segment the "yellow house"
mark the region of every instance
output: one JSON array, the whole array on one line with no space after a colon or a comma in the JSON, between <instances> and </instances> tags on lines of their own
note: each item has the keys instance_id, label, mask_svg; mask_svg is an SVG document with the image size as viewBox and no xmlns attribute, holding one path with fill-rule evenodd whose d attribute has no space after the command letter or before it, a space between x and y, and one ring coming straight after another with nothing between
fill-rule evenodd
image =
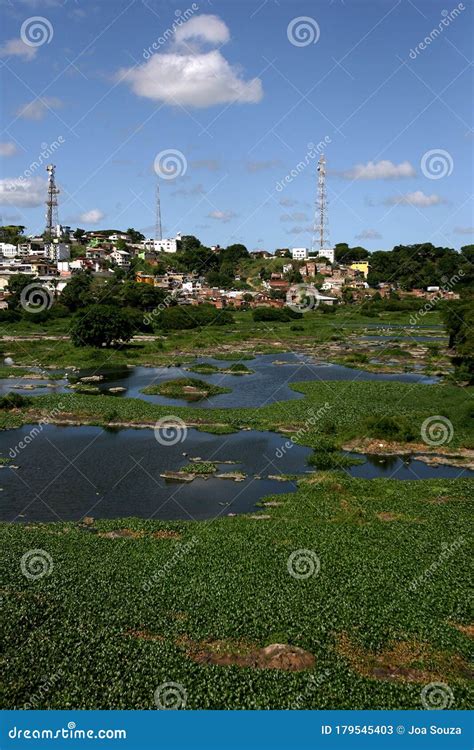
<instances>
[{"instance_id":1,"label":"yellow house","mask_svg":"<svg viewBox=\"0 0 474 750\"><path fill-rule=\"evenodd\" d=\"M362 261L360 262L356 262L351 264L350 268L354 270L361 271L364 276L366 279L369 271L369 265L368 261Z\"/></svg>"}]
</instances>

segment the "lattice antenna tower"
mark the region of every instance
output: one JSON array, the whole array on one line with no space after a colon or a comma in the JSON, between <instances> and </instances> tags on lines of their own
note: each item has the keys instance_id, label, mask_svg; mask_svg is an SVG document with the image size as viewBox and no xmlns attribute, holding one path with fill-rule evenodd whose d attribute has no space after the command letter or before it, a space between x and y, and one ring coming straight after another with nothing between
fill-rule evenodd
<instances>
[{"instance_id":1,"label":"lattice antenna tower","mask_svg":"<svg viewBox=\"0 0 474 750\"><path fill-rule=\"evenodd\" d=\"M312 251L324 256L329 247L329 236L328 213L326 186L326 161L325 156L321 153L317 167L317 192L315 206L314 226L312 246Z\"/></svg>"},{"instance_id":2,"label":"lattice antenna tower","mask_svg":"<svg viewBox=\"0 0 474 750\"><path fill-rule=\"evenodd\" d=\"M156 210L155 233L155 240L162 240L162 230L161 211L161 207L160 190L159 177L158 179L156 189Z\"/></svg>"},{"instance_id":3,"label":"lattice antenna tower","mask_svg":"<svg viewBox=\"0 0 474 750\"><path fill-rule=\"evenodd\" d=\"M55 165L49 164L46 168L48 175L48 185L46 205L46 231L49 235L51 239L53 235L53 228L59 223L58 218L58 203L57 196L60 192L56 185L55 178Z\"/></svg>"}]
</instances>

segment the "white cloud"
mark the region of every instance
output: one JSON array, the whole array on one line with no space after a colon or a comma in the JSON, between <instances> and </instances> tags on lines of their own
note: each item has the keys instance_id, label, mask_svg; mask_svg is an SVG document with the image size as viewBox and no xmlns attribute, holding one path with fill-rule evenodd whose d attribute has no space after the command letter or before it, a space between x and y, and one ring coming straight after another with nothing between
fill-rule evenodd
<instances>
[{"instance_id":1,"label":"white cloud","mask_svg":"<svg viewBox=\"0 0 474 750\"><path fill-rule=\"evenodd\" d=\"M427 207L440 204L445 203L445 200L436 194L426 195L421 191L414 191L416 192L408 193L403 195L393 196L389 198L384 202L388 205L410 205L420 207Z\"/></svg>"},{"instance_id":2,"label":"white cloud","mask_svg":"<svg viewBox=\"0 0 474 750\"><path fill-rule=\"evenodd\" d=\"M372 229L363 229L359 234L355 236L355 239L364 240L381 239L382 235L377 231Z\"/></svg>"},{"instance_id":3,"label":"white cloud","mask_svg":"<svg viewBox=\"0 0 474 750\"><path fill-rule=\"evenodd\" d=\"M354 180L367 180L382 179L386 180L412 177L417 174L414 168L407 160L397 165L387 159L377 162L370 161L366 164L357 164L349 170L340 173L343 178Z\"/></svg>"},{"instance_id":4,"label":"white cloud","mask_svg":"<svg viewBox=\"0 0 474 750\"><path fill-rule=\"evenodd\" d=\"M43 119L48 110L61 108L62 104L61 100L56 97L42 97L44 98L39 98L31 102L24 105L17 110L17 115L21 118L38 121Z\"/></svg>"},{"instance_id":5,"label":"white cloud","mask_svg":"<svg viewBox=\"0 0 474 750\"><path fill-rule=\"evenodd\" d=\"M216 16L202 15L191 19L176 32L176 40L170 52L153 54L143 65L121 69L116 76L117 80L127 83L136 95L173 105L201 108L226 103L255 103L261 100L263 93L261 79L244 80L240 66L230 64L223 56L219 50L200 51L198 44L183 46L186 39L192 39L213 44L225 43L230 37L226 25Z\"/></svg>"},{"instance_id":6,"label":"white cloud","mask_svg":"<svg viewBox=\"0 0 474 750\"><path fill-rule=\"evenodd\" d=\"M87 224L96 224L100 222L106 215L99 209L92 209L82 213L79 217L80 221Z\"/></svg>"},{"instance_id":7,"label":"white cloud","mask_svg":"<svg viewBox=\"0 0 474 750\"><path fill-rule=\"evenodd\" d=\"M298 201L288 198L284 198L284 197L279 200L279 204L282 206L287 207L292 207L296 205L297 205Z\"/></svg>"},{"instance_id":8,"label":"white cloud","mask_svg":"<svg viewBox=\"0 0 474 750\"><path fill-rule=\"evenodd\" d=\"M314 228L310 226L299 226L299 225L286 230L286 233L290 235L298 235L312 233L314 230Z\"/></svg>"},{"instance_id":9,"label":"white cloud","mask_svg":"<svg viewBox=\"0 0 474 750\"><path fill-rule=\"evenodd\" d=\"M217 45L227 43L230 38L230 33L228 28L224 22L217 16L208 14L201 14L203 15L193 17L175 31L175 39L177 43L185 42L191 39L195 39Z\"/></svg>"},{"instance_id":10,"label":"white cloud","mask_svg":"<svg viewBox=\"0 0 474 750\"><path fill-rule=\"evenodd\" d=\"M188 188L179 188L172 193L173 196L184 196L189 197L201 195L205 193L205 187L200 183L195 185Z\"/></svg>"},{"instance_id":11,"label":"white cloud","mask_svg":"<svg viewBox=\"0 0 474 750\"><path fill-rule=\"evenodd\" d=\"M15 142L0 142L0 157L7 157L15 155L17 152L17 148Z\"/></svg>"},{"instance_id":12,"label":"white cloud","mask_svg":"<svg viewBox=\"0 0 474 750\"><path fill-rule=\"evenodd\" d=\"M290 213L284 214L280 216L280 221L285 222L295 222L308 221L308 216L303 212L294 212Z\"/></svg>"},{"instance_id":13,"label":"white cloud","mask_svg":"<svg viewBox=\"0 0 474 750\"><path fill-rule=\"evenodd\" d=\"M232 210L212 210L208 215L208 217L222 222L226 223L237 216Z\"/></svg>"},{"instance_id":14,"label":"white cloud","mask_svg":"<svg viewBox=\"0 0 474 750\"><path fill-rule=\"evenodd\" d=\"M474 234L474 226L464 226L466 227L460 226L458 226L454 228L454 232L457 234L468 235Z\"/></svg>"},{"instance_id":15,"label":"white cloud","mask_svg":"<svg viewBox=\"0 0 474 750\"><path fill-rule=\"evenodd\" d=\"M14 56L23 58L26 61L30 61L34 59L38 51L38 47L30 46L26 44L19 38L15 39L11 39L4 42L0 47L0 57L10 57Z\"/></svg>"},{"instance_id":16,"label":"white cloud","mask_svg":"<svg viewBox=\"0 0 474 750\"><path fill-rule=\"evenodd\" d=\"M5 178L0 180L0 205L9 206L13 206L22 208L37 207L44 203L46 198L47 182L44 178L34 177L28 179L20 177L14 178Z\"/></svg>"}]
</instances>

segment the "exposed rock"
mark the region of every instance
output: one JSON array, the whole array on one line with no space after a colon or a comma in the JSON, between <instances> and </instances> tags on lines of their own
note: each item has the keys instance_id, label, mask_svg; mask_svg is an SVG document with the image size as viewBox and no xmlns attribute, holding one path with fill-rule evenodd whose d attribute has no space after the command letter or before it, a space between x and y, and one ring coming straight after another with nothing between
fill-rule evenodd
<instances>
[{"instance_id":1,"label":"exposed rock","mask_svg":"<svg viewBox=\"0 0 474 750\"><path fill-rule=\"evenodd\" d=\"M186 482L192 482L196 477L196 475L188 472L180 471L166 471L162 473L159 476L163 478L167 481Z\"/></svg>"}]
</instances>

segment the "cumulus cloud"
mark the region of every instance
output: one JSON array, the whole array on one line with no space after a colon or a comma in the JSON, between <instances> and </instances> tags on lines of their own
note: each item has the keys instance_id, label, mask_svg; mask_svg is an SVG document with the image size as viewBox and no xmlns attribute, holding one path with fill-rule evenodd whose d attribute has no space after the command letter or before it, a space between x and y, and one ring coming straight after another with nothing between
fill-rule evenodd
<instances>
[{"instance_id":1,"label":"cumulus cloud","mask_svg":"<svg viewBox=\"0 0 474 750\"><path fill-rule=\"evenodd\" d=\"M176 43L182 43L193 39L218 45L227 43L230 39L230 33L228 27L218 16L209 14L203 14L192 18L176 29L175 36Z\"/></svg>"},{"instance_id":2,"label":"cumulus cloud","mask_svg":"<svg viewBox=\"0 0 474 750\"><path fill-rule=\"evenodd\" d=\"M212 210L208 215L208 217L224 223L227 223L238 215L231 210Z\"/></svg>"},{"instance_id":3,"label":"cumulus cloud","mask_svg":"<svg viewBox=\"0 0 474 750\"><path fill-rule=\"evenodd\" d=\"M257 78L245 80L239 66L231 65L218 50L202 51L198 46L182 48L185 40L192 39L213 44L224 44L230 37L227 26L215 16L202 15L189 20L176 33L175 42L170 51L165 53L155 53L143 65L121 69L117 75L117 80L127 83L136 95L173 106L178 105L202 108L230 102L249 103L259 102L263 96L261 80Z\"/></svg>"},{"instance_id":4,"label":"cumulus cloud","mask_svg":"<svg viewBox=\"0 0 474 750\"><path fill-rule=\"evenodd\" d=\"M292 207L296 205L297 205L298 201L288 198L283 197L279 200L279 204L284 207Z\"/></svg>"},{"instance_id":5,"label":"cumulus cloud","mask_svg":"<svg viewBox=\"0 0 474 750\"><path fill-rule=\"evenodd\" d=\"M0 57L18 57L22 58L26 61L30 61L34 59L39 48L25 44L20 38L16 38L5 41L0 47Z\"/></svg>"},{"instance_id":6,"label":"cumulus cloud","mask_svg":"<svg viewBox=\"0 0 474 750\"><path fill-rule=\"evenodd\" d=\"M308 221L308 216L303 212L294 212L290 213L284 214L280 216L280 221L285 222L295 222Z\"/></svg>"},{"instance_id":7,"label":"cumulus cloud","mask_svg":"<svg viewBox=\"0 0 474 750\"><path fill-rule=\"evenodd\" d=\"M96 224L100 222L106 215L99 209L95 208L85 212L81 213L79 217L80 221L87 224Z\"/></svg>"},{"instance_id":8,"label":"cumulus cloud","mask_svg":"<svg viewBox=\"0 0 474 750\"><path fill-rule=\"evenodd\" d=\"M416 172L413 166L407 161L402 162L398 165L388 160L383 160L378 162L369 161L367 164L358 164L346 171L339 173L344 179L357 180L369 180L382 179L386 180L406 178L415 176Z\"/></svg>"},{"instance_id":9,"label":"cumulus cloud","mask_svg":"<svg viewBox=\"0 0 474 750\"><path fill-rule=\"evenodd\" d=\"M5 178L0 180L0 205L7 206L13 206L21 208L27 208L41 206L44 202L46 197L47 185L47 181L39 177L26 178L18 177L16 178Z\"/></svg>"},{"instance_id":10,"label":"cumulus cloud","mask_svg":"<svg viewBox=\"0 0 474 750\"><path fill-rule=\"evenodd\" d=\"M315 230L310 226L306 226L298 225L297 226L293 226L292 228L286 230L286 233L290 235L298 235L311 233Z\"/></svg>"},{"instance_id":11,"label":"cumulus cloud","mask_svg":"<svg viewBox=\"0 0 474 750\"><path fill-rule=\"evenodd\" d=\"M0 157L7 157L15 155L17 152L17 148L15 142L0 142Z\"/></svg>"},{"instance_id":12,"label":"cumulus cloud","mask_svg":"<svg viewBox=\"0 0 474 750\"><path fill-rule=\"evenodd\" d=\"M415 191L415 192L389 197L385 202L386 205L410 205L420 207L428 207L445 203L445 200L438 195L434 194L430 195L426 195L421 191Z\"/></svg>"},{"instance_id":13,"label":"cumulus cloud","mask_svg":"<svg viewBox=\"0 0 474 750\"><path fill-rule=\"evenodd\" d=\"M22 118L37 121L42 120L48 111L60 108L62 104L61 100L56 97L43 97L26 104L19 108L16 114Z\"/></svg>"},{"instance_id":14,"label":"cumulus cloud","mask_svg":"<svg viewBox=\"0 0 474 750\"><path fill-rule=\"evenodd\" d=\"M381 239L382 235L377 231L372 229L363 229L359 234L355 236L355 239L364 240Z\"/></svg>"}]
</instances>

